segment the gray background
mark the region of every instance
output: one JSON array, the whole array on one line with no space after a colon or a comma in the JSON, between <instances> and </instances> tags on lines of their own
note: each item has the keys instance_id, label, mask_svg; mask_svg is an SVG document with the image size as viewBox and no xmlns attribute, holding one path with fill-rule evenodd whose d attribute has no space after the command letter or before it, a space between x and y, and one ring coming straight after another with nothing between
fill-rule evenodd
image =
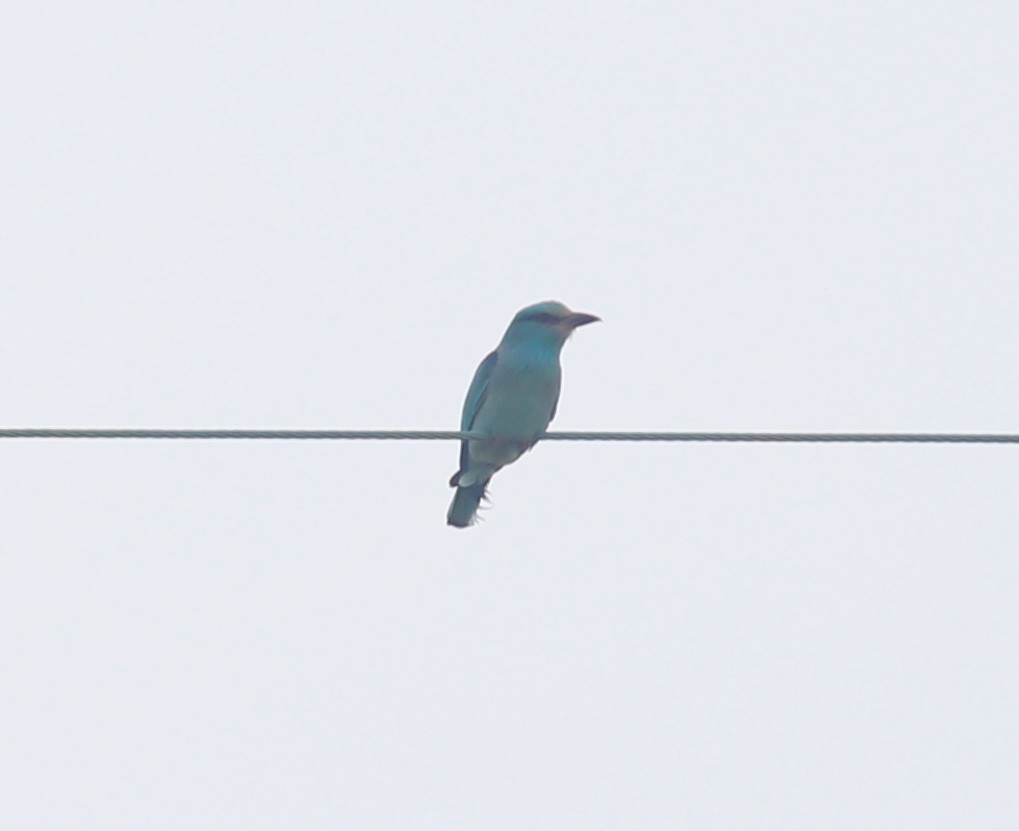
<instances>
[{"instance_id":1,"label":"gray background","mask_svg":"<svg viewBox=\"0 0 1019 831\"><path fill-rule=\"evenodd\" d=\"M1015 3L324 3L32 4L5 13L0 367L3 426L454 428L471 374L519 307L551 297L604 318L568 344L558 429L1017 431L1018 11L1016 4ZM2 701L0 708L0 823L6 828L410 828L1014 828L1019 820L1017 628L1019 451L1012 447L544 445L496 477L486 522L463 533L444 527L453 443L3 442L0 446Z\"/></svg>"}]
</instances>

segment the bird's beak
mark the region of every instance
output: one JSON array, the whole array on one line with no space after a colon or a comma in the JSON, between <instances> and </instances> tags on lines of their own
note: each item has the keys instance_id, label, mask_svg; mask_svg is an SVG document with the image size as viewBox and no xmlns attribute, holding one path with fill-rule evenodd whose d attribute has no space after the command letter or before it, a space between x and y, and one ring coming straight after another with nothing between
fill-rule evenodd
<instances>
[{"instance_id":1,"label":"bird's beak","mask_svg":"<svg viewBox=\"0 0 1019 831\"><path fill-rule=\"evenodd\" d=\"M600 322L601 318L591 314L575 312L565 318L564 322L572 329L595 322Z\"/></svg>"}]
</instances>

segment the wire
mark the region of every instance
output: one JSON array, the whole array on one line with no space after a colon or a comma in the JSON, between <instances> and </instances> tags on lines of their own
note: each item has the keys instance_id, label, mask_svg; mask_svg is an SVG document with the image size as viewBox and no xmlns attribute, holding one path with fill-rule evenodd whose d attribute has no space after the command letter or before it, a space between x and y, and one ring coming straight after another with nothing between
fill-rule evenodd
<instances>
[{"instance_id":1,"label":"wire","mask_svg":"<svg viewBox=\"0 0 1019 831\"><path fill-rule=\"evenodd\" d=\"M289 430L239 429L107 429L74 428L0 428L0 439L78 439L275 440L458 440L484 437L480 434L460 431L395 430ZM1019 434L953 433L809 433L725 432L551 432L541 437L546 441L588 441L778 443L935 443L958 444L1019 444Z\"/></svg>"}]
</instances>

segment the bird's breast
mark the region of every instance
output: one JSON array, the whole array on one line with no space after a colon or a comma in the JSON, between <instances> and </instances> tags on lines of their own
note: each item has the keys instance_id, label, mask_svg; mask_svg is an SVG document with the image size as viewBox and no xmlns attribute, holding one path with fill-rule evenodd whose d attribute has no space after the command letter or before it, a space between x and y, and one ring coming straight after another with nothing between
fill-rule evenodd
<instances>
[{"instance_id":1,"label":"bird's breast","mask_svg":"<svg viewBox=\"0 0 1019 831\"><path fill-rule=\"evenodd\" d=\"M506 362L498 366L489 386L484 404L472 429L488 434L497 440L531 445L547 428L559 394L561 373L557 362L551 365L532 365Z\"/></svg>"}]
</instances>

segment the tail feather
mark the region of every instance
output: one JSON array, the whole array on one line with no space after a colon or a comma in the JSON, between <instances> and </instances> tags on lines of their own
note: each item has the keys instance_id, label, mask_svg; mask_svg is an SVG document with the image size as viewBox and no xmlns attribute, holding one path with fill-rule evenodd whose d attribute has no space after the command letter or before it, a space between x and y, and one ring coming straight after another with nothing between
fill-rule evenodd
<instances>
[{"instance_id":1,"label":"tail feather","mask_svg":"<svg viewBox=\"0 0 1019 831\"><path fill-rule=\"evenodd\" d=\"M463 528L474 524L480 502L486 495L487 479L485 482L463 487L458 487L447 514L447 524L456 527Z\"/></svg>"}]
</instances>

